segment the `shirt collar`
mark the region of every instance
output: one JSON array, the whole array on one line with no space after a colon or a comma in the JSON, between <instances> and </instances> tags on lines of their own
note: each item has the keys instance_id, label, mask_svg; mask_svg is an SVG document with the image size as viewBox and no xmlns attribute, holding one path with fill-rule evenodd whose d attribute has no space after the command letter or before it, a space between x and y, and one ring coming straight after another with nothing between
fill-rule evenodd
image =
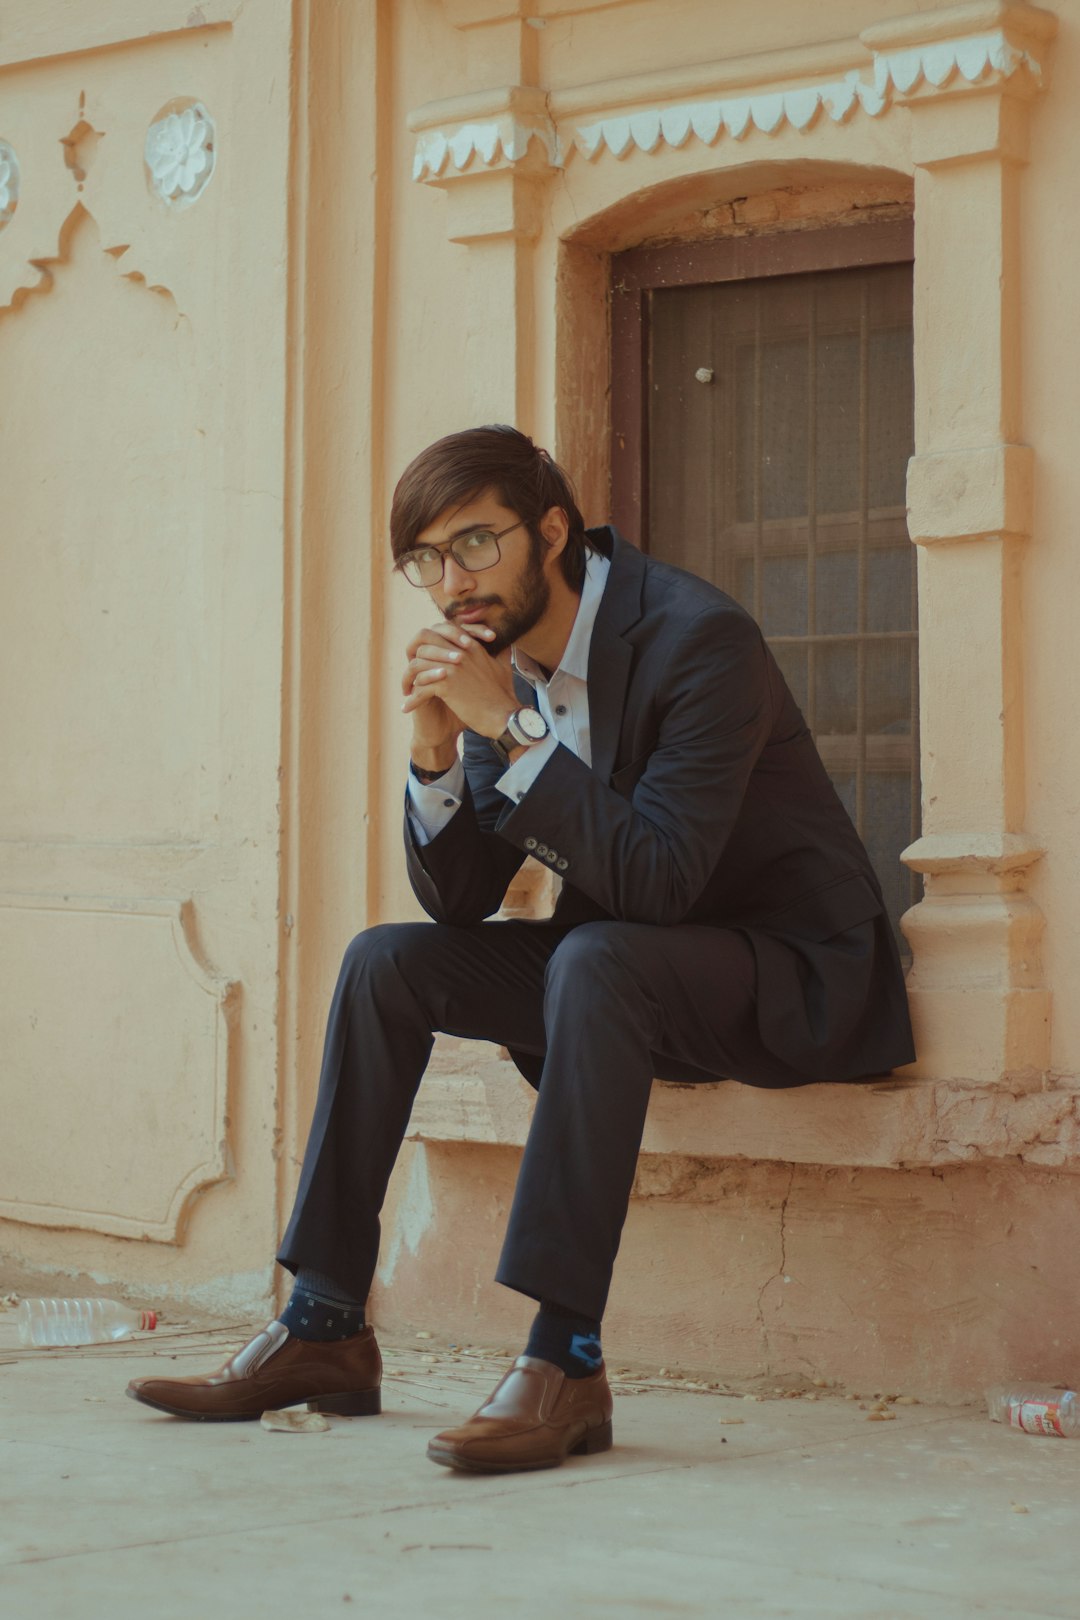
<instances>
[{"instance_id":1,"label":"shirt collar","mask_svg":"<svg viewBox=\"0 0 1080 1620\"><path fill-rule=\"evenodd\" d=\"M567 645L557 670L553 674L561 673L585 681L587 677L589 652L594 625L611 566L610 559L591 549L587 555L585 576L578 609ZM545 681L540 665L515 646L510 650L514 669L533 687Z\"/></svg>"}]
</instances>

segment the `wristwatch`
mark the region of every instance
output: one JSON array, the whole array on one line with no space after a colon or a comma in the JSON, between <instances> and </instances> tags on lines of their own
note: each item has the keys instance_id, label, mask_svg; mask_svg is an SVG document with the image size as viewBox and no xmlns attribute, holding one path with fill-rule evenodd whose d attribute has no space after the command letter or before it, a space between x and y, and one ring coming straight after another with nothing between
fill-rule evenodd
<instances>
[{"instance_id":1,"label":"wristwatch","mask_svg":"<svg viewBox=\"0 0 1080 1620\"><path fill-rule=\"evenodd\" d=\"M518 746L531 747L544 741L549 735L548 723L538 711L527 706L515 711L509 716L506 729L498 738L489 739L492 747L504 765L510 765L509 751Z\"/></svg>"}]
</instances>

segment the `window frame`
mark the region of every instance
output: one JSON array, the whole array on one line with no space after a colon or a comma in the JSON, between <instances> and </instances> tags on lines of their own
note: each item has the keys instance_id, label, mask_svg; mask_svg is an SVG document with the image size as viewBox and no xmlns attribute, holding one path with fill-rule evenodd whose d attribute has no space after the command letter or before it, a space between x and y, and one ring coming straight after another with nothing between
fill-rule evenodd
<instances>
[{"instance_id":1,"label":"window frame","mask_svg":"<svg viewBox=\"0 0 1080 1620\"><path fill-rule=\"evenodd\" d=\"M611 256L611 511L616 528L644 551L649 551L649 400L650 296L655 290L764 279L768 277L914 263L914 220L909 216L887 221L694 242L675 242L631 249ZM916 655L911 661L912 731L904 739L874 736L862 739L861 776L906 764L912 773L911 840L918 838L921 821L921 754ZM845 734L814 736L829 772L856 764L858 739ZM847 514L833 514L815 538L823 550L842 548L843 536L829 533L830 528L842 529ZM775 532L765 549L782 550L788 519L768 520ZM909 905L917 902L922 892L918 873L909 872ZM772 637L771 641L806 641L806 637ZM816 636L816 643L853 638ZM862 821L861 794L854 820ZM897 632L898 639L910 640L908 632Z\"/></svg>"}]
</instances>

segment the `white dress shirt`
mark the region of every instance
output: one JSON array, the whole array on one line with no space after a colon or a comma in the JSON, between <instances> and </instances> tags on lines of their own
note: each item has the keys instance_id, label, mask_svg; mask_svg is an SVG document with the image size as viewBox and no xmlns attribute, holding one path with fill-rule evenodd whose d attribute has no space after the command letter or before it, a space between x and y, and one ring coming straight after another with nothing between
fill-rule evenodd
<instances>
[{"instance_id":1,"label":"white dress shirt","mask_svg":"<svg viewBox=\"0 0 1080 1620\"><path fill-rule=\"evenodd\" d=\"M588 659L593 628L610 569L610 559L590 551L577 614L561 662L547 681L538 665L515 647L511 654L515 671L535 689L539 711L548 724L550 735L543 742L525 750L499 778L495 786L511 801L520 802L561 743L589 766L592 758L587 683ZM448 823L462 803L465 785L464 769L460 757L445 774L430 783L422 783L411 770L408 777L409 818L418 844L430 842Z\"/></svg>"}]
</instances>

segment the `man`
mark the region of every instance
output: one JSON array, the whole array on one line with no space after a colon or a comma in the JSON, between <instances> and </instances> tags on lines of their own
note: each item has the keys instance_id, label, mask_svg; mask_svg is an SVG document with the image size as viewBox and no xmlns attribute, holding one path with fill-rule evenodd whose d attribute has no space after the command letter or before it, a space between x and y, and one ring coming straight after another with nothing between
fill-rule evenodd
<instances>
[{"instance_id":1,"label":"man","mask_svg":"<svg viewBox=\"0 0 1080 1620\"><path fill-rule=\"evenodd\" d=\"M413 726L404 836L412 888L433 921L370 928L349 944L330 1013L320 1089L292 1219L277 1258L297 1279L283 1316L210 1377L137 1380L128 1392L157 1409L197 1419L257 1418L263 1409L306 1400L313 1409L359 1415L379 1411L380 1358L363 1310L377 1261L380 1208L436 1031L505 1044L538 1094L496 1278L540 1304L524 1352L474 1418L429 1443L434 1462L486 1473L546 1467L611 1445L611 1400L601 1354L600 1326L635 1169L653 1076L691 1082L727 1078L770 1088L870 1078L914 1058L899 957L870 863L755 621L725 594L696 577L644 556L609 528L586 531L565 474L529 438L506 426L459 432L428 447L402 475L389 523L396 569L428 594L440 618L407 646L402 706ZM553 918L543 921L488 921L529 853L563 879Z\"/></svg>"}]
</instances>

